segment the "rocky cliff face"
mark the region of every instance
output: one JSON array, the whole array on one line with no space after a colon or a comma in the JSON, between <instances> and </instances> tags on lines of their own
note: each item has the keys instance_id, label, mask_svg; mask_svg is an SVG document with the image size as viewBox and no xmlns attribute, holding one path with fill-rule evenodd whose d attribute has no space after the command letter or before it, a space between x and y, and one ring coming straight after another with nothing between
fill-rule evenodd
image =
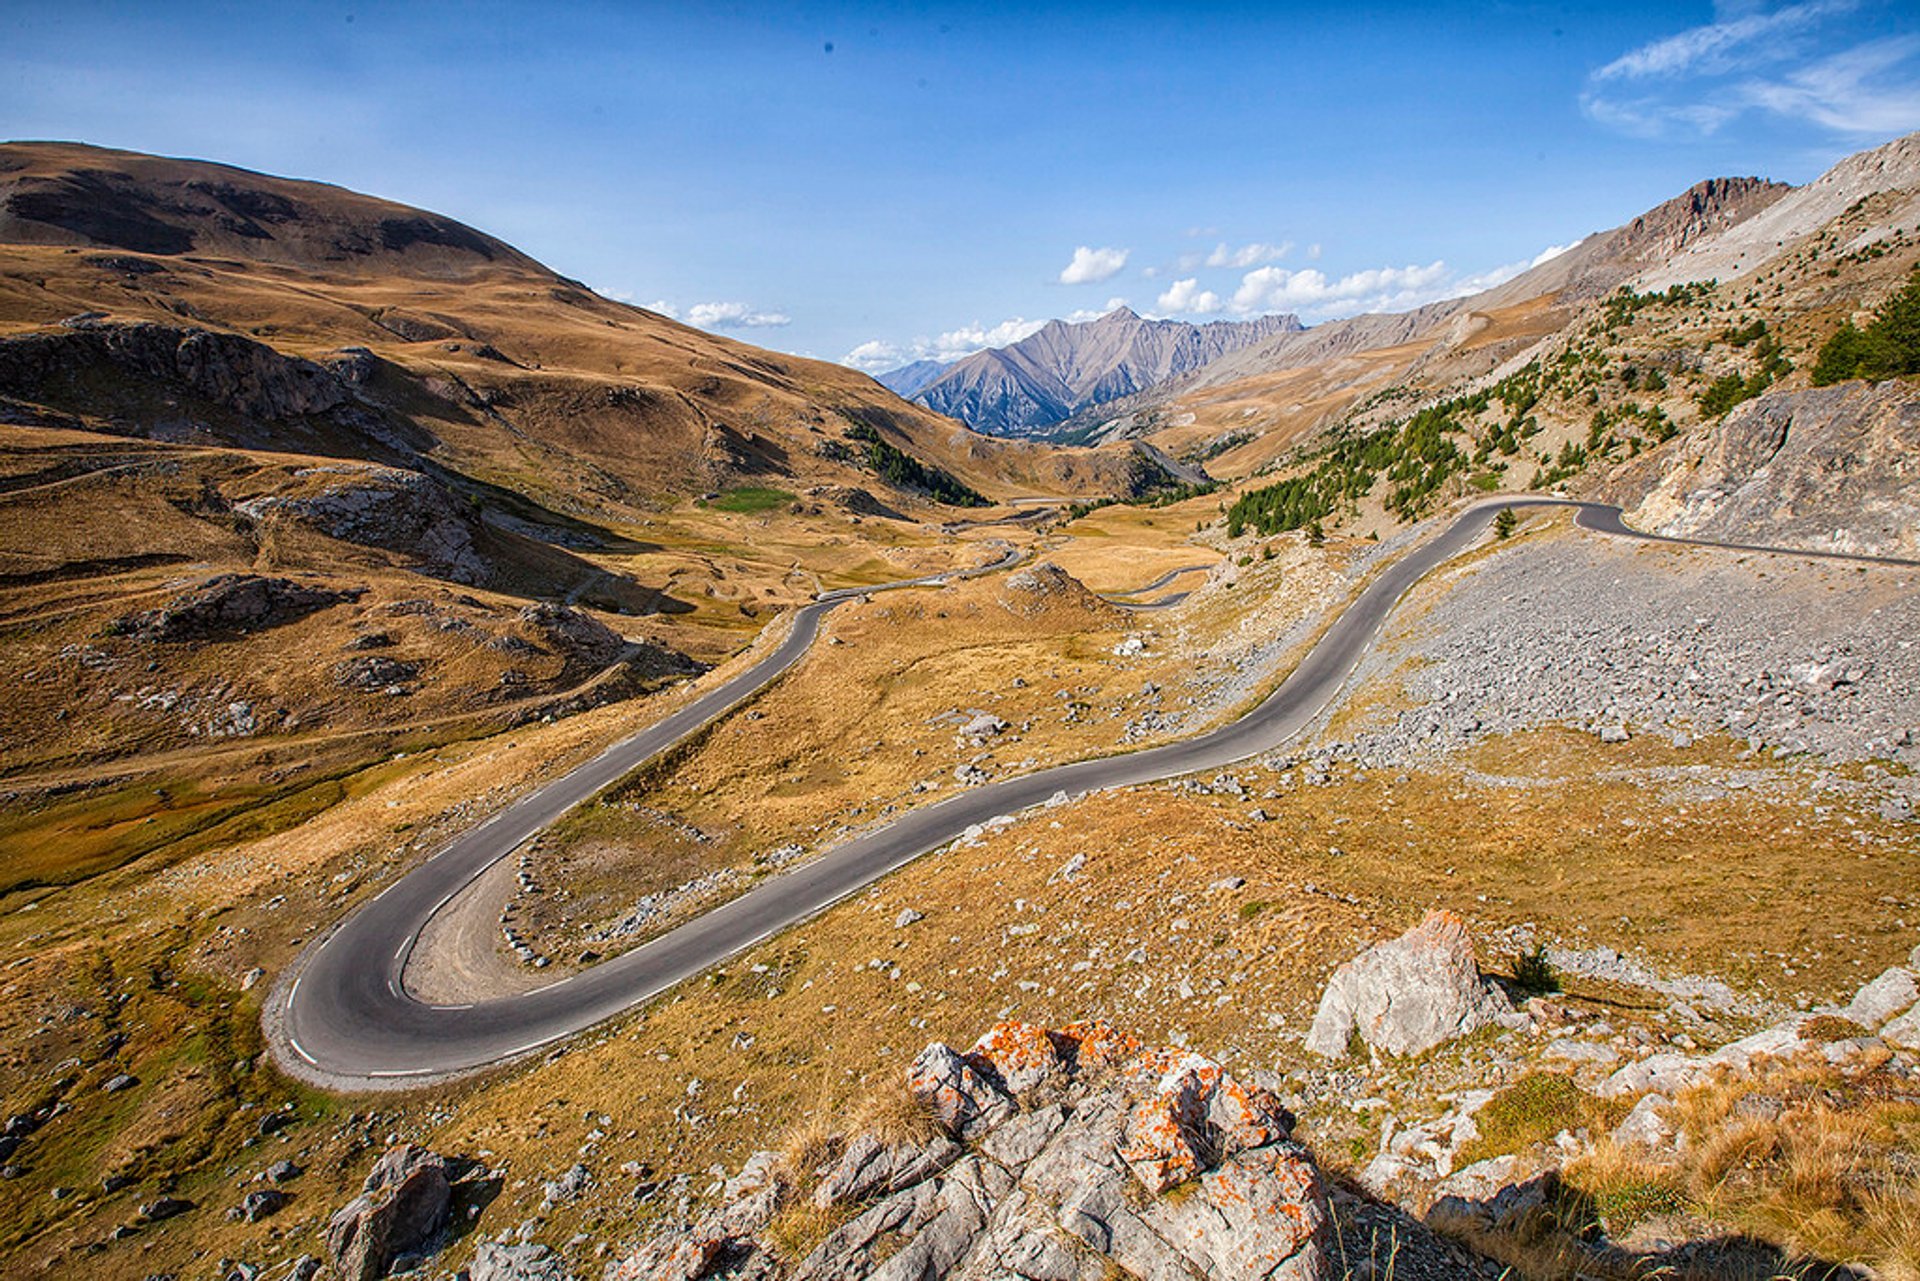
<instances>
[{"instance_id":1,"label":"rocky cliff face","mask_svg":"<svg viewBox=\"0 0 1920 1281\"><path fill-rule=\"evenodd\" d=\"M857 1276L894 1281L940 1276L958 1281L1104 1281L1116 1277L1312 1281L1335 1276L1327 1186L1311 1157L1289 1138L1292 1119L1269 1092L1237 1080L1208 1058L1177 1048L1149 1047L1098 1022L1053 1029L1012 1023L996 1025L965 1053L936 1041L919 1054L907 1086L938 1132L922 1142L857 1133L796 1188L768 1153L750 1162L719 1208L696 1223L671 1227L607 1270L606 1281L683 1281L720 1276L819 1281ZM762 1237L782 1206L805 1195L820 1210L855 1212L801 1259L785 1258Z\"/></svg>"},{"instance_id":2,"label":"rocky cliff face","mask_svg":"<svg viewBox=\"0 0 1920 1281\"><path fill-rule=\"evenodd\" d=\"M308 469L299 476L308 486L296 494L265 495L236 504L235 511L264 527L284 522L309 527L334 540L395 553L423 573L475 586L488 580L491 568L479 545L486 539L479 521L443 484L423 474L402 469L367 466Z\"/></svg>"},{"instance_id":3,"label":"rocky cliff face","mask_svg":"<svg viewBox=\"0 0 1920 1281\"><path fill-rule=\"evenodd\" d=\"M1920 559L1920 388L1902 380L1876 384L1854 381L1826 388L1770 393L1736 407L1725 419L1688 442L1684 459L1667 461L1659 475L1631 475L1620 485L1620 497L1632 503L1630 518L1637 526L1664 534Z\"/></svg>"},{"instance_id":4,"label":"rocky cliff face","mask_svg":"<svg viewBox=\"0 0 1920 1281\"><path fill-rule=\"evenodd\" d=\"M1055 320L1016 345L981 352L958 362L917 390L914 400L992 434L1027 435L1061 421L1090 406L1109 402L1180 375L1279 334L1301 330L1300 321L1291 315L1268 316L1245 322L1216 322L1200 325L1168 320L1149 321L1123 306L1091 322L1077 325Z\"/></svg>"},{"instance_id":5,"label":"rocky cliff face","mask_svg":"<svg viewBox=\"0 0 1920 1281\"><path fill-rule=\"evenodd\" d=\"M365 376L366 353L349 353L336 370L233 333L144 322L118 323L78 317L55 329L0 339L0 404L16 400L15 417L29 416L33 406L98 421L116 432L156 438L202 438L248 447L306 447L322 453L344 453L388 459L408 457L421 442L357 397L352 379Z\"/></svg>"}]
</instances>

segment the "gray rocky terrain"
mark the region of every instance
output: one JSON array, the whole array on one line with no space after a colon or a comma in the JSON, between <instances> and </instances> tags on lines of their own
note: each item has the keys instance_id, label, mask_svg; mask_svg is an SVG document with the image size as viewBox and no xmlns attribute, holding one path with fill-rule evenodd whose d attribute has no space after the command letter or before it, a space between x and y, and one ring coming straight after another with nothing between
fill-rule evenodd
<instances>
[{"instance_id":1,"label":"gray rocky terrain","mask_svg":"<svg viewBox=\"0 0 1920 1281\"><path fill-rule=\"evenodd\" d=\"M1681 458L1666 460L1629 515L1637 526L1657 533L1727 542L1759 543L1920 560L1920 496L1913 487L1914 458L1920 455L1920 394L1904 380L1877 383L1851 381L1828 387L1767 394L1736 407L1727 417L1686 442ZM1632 479L1620 486L1623 498L1634 498L1639 486Z\"/></svg>"},{"instance_id":2,"label":"gray rocky terrain","mask_svg":"<svg viewBox=\"0 0 1920 1281\"><path fill-rule=\"evenodd\" d=\"M1920 571L1761 554L1637 545L1577 534L1523 540L1425 586L1362 667L1350 691L1389 680L1404 693L1404 710L1376 712L1352 738L1353 755L1380 763L1430 761L1484 736L1554 724L1574 724L1607 738L1652 732L1681 740L1717 731L1748 740L1754 750L1812 753L1835 761L1920 758Z\"/></svg>"}]
</instances>

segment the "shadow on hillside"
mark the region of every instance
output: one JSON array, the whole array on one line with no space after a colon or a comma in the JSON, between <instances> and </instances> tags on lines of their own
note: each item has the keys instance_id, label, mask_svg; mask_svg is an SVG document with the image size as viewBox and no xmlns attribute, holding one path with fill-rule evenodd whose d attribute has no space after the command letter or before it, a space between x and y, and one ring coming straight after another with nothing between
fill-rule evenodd
<instances>
[{"instance_id":1,"label":"shadow on hillside","mask_svg":"<svg viewBox=\"0 0 1920 1281\"><path fill-rule=\"evenodd\" d=\"M1456 1269L1465 1264L1480 1275L1516 1278L1589 1278L1593 1281L1866 1281L1872 1273L1818 1257L1793 1256L1776 1244L1741 1234L1694 1236L1678 1220L1645 1219L1625 1244L1609 1240L1602 1228L1604 1213L1592 1197L1564 1184L1552 1170L1483 1197L1442 1196L1429 1208L1424 1222L1404 1210L1347 1186L1340 1193L1355 1204L1342 1221L1342 1246L1357 1265L1349 1275L1412 1279L1447 1273L1420 1270L1435 1248L1456 1252ZM1368 1271L1363 1261L1397 1245L1394 1271Z\"/></svg>"}]
</instances>

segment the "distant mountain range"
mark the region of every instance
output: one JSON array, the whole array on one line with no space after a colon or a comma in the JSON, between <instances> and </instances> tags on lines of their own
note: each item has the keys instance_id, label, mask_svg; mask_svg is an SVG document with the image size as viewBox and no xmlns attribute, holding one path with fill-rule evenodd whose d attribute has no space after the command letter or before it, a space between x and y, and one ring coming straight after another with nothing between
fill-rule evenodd
<instances>
[{"instance_id":1,"label":"distant mountain range","mask_svg":"<svg viewBox=\"0 0 1920 1281\"><path fill-rule=\"evenodd\" d=\"M916 361L896 369L877 375L875 380L900 396L909 398L942 375L955 362L930 359Z\"/></svg>"},{"instance_id":2,"label":"distant mountain range","mask_svg":"<svg viewBox=\"0 0 1920 1281\"><path fill-rule=\"evenodd\" d=\"M1077 324L1053 320L1029 337L1007 347L985 350L946 366L922 360L879 376L881 384L938 412L960 419L978 431L1001 436L1040 436L1081 410L1132 394L1211 363L1221 357L1303 327L1294 315L1271 315L1243 322L1218 321L1199 325L1173 320L1147 320L1123 305L1094 320Z\"/></svg>"}]
</instances>

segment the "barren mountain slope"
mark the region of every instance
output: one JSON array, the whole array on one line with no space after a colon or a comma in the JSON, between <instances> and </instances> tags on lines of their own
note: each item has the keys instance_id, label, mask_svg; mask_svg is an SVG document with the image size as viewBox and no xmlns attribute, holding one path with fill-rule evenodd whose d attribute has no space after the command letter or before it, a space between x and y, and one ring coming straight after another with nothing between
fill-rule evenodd
<instances>
[{"instance_id":1,"label":"barren mountain slope","mask_svg":"<svg viewBox=\"0 0 1920 1281\"><path fill-rule=\"evenodd\" d=\"M1710 183L1606 238L1612 246L1567 266L1544 264L1562 292L1534 300L1543 337L1505 343L1491 313L1465 309L1448 322L1445 342L1374 353L1371 386L1350 386L1347 406L1307 405L1308 374L1276 375L1270 385L1299 397L1296 434L1307 434L1306 408L1317 408L1335 429L1273 465L1284 478L1243 494L1229 513L1229 529L1269 534L1321 520L1379 533L1473 492L1557 489L1619 501L1635 524L1658 532L1819 549L1911 556L1916 493L1911 462L1920 389L1910 377L1920 359L1913 316L1920 304L1913 274L1920 261L1920 139L1903 139L1843 162L1816 182L1788 194L1756 183ZM1880 353L1868 364L1827 361L1827 345L1851 322L1853 338ZM1667 284L1666 254L1678 261L1721 263L1728 276ZM1210 466L1222 473L1268 442L1249 439ZM1351 361L1313 372L1337 378L1360 365Z\"/></svg>"},{"instance_id":2,"label":"barren mountain slope","mask_svg":"<svg viewBox=\"0 0 1920 1281\"><path fill-rule=\"evenodd\" d=\"M493 239L445 218L320 184L267 177L223 166L51 142L0 146L0 334L39 333L53 360L86 366L84 395L51 395L51 409L98 413L100 381L152 384L154 369L57 352L67 342L56 322L92 311L116 323L150 321L180 333L204 328L243 335L285 357L352 359L353 397L426 433L413 447L470 475L558 500L649 504L770 475L804 483L859 483L860 466L841 460L834 444L855 424L983 493L1095 490L1122 482L1131 456L1062 455L981 439L839 366L766 352L601 298ZM0 393L34 401L42 384L9 379ZM155 415L128 415L118 429L150 430Z\"/></svg>"},{"instance_id":3,"label":"barren mountain slope","mask_svg":"<svg viewBox=\"0 0 1920 1281\"><path fill-rule=\"evenodd\" d=\"M1287 334L1228 355L1126 401L1084 413L1075 421L1097 439L1146 434L1177 456L1211 456L1215 474L1243 476L1369 395L1399 384L1436 388L1454 379L1483 375L1537 340L1565 328L1577 307L1604 295L1622 282L1764 211L1791 188L1753 178L1707 180L1616 229L1588 236L1573 247L1493 289L1464 299L1436 302L1404 313L1362 315Z\"/></svg>"},{"instance_id":4,"label":"barren mountain slope","mask_svg":"<svg viewBox=\"0 0 1920 1281\"><path fill-rule=\"evenodd\" d=\"M496 240L448 219L317 183L67 144L0 146L0 642L13 671L33 674L0 714L0 773L54 785L75 774L163 761L176 795L217 759L277 774L381 754L391 734L452 738L631 695L741 649L779 610L825 587L881 581L984 560L988 552L918 521L985 494L1127 489L1145 473L1133 449L1058 452L979 437L837 366L768 353L603 299Z\"/></svg>"},{"instance_id":5,"label":"barren mountain slope","mask_svg":"<svg viewBox=\"0 0 1920 1281\"><path fill-rule=\"evenodd\" d=\"M915 401L960 418L981 430L1006 435L1038 433L1084 409L1151 387L1271 336L1299 332L1299 321L1291 315L1265 316L1243 322L1217 322L1201 325L1169 320L1146 320L1123 305L1092 321L1076 323L1054 320L1027 338L1007 347L982 351L955 363L912 393Z\"/></svg>"}]
</instances>

